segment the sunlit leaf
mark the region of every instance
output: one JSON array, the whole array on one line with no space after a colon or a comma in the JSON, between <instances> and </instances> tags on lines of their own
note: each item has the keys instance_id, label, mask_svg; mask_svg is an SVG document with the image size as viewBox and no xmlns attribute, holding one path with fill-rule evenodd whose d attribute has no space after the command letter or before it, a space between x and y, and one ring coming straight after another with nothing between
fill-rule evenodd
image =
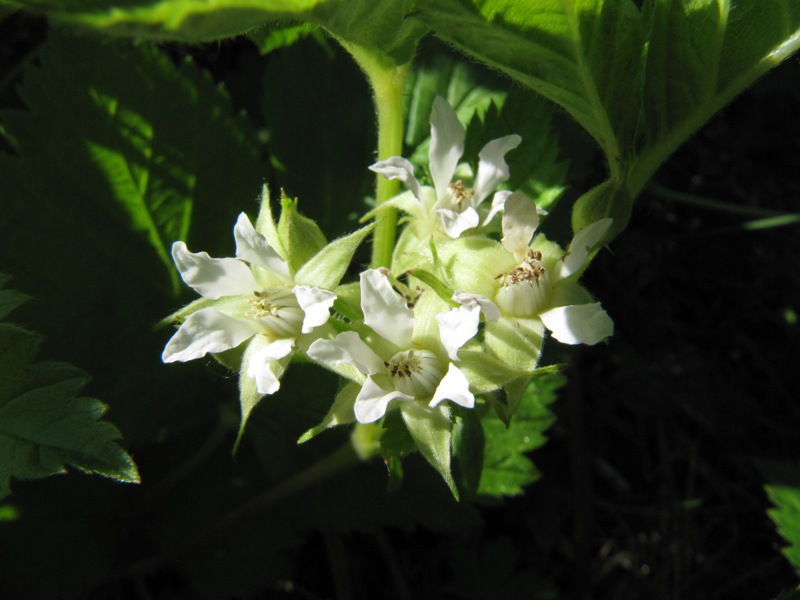
<instances>
[{"instance_id":1,"label":"sunlit leaf","mask_svg":"<svg viewBox=\"0 0 800 600\"><path fill-rule=\"evenodd\" d=\"M641 10L632 0L586 0L579 2L561 2L554 0L429 0L420 4L421 18L438 36L562 106L593 137L607 158L610 180L580 200L573 218L574 230L607 216L615 219L609 238L623 230L630 216L632 201L667 157L717 111L751 83L792 54L800 45L800 4L795 0L720 2L716 0L651 0L643 2Z\"/></svg>"},{"instance_id":2,"label":"sunlit leaf","mask_svg":"<svg viewBox=\"0 0 800 600\"><path fill-rule=\"evenodd\" d=\"M291 21L307 21L324 27L336 36L363 47L376 50L389 60L402 64L410 61L418 41L426 31L424 25L406 16L414 10L412 0L383 0L378 3L368 0L161 0L127 0L123 2L92 0L78 3L67 0L21 0L20 6L43 13L52 18L67 23L96 29L112 35L135 36L139 38L196 42L221 39L240 35L268 23Z\"/></svg>"}]
</instances>

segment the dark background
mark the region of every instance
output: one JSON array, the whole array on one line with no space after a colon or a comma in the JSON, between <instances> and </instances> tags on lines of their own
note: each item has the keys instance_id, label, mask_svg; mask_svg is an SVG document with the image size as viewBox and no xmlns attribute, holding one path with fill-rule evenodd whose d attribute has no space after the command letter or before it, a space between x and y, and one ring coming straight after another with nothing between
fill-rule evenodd
<instances>
[{"instance_id":1,"label":"dark background","mask_svg":"<svg viewBox=\"0 0 800 600\"><path fill-rule=\"evenodd\" d=\"M795 213L800 191L800 124L800 62L791 58L722 111L662 167L637 202L629 229L595 260L583 280L616 322L615 335L605 347L550 350L553 359L569 358L569 383L554 408L558 418L547 445L531 455L543 475L522 497L454 503L435 473L414 456L407 461L404 489L388 495L383 465L370 463L225 526L189 550L175 551L185 540L346 441L347 432L331 432L299 448L294 439L324 413L335 379L309 367L292 367L284 384L284 398L258 407L249 428L247 441L235 459L229 455L238 417L234 378L211 361L165 369L158 360L167 333L152 331L153 318L175 310L175 299L153 293L127 309L125 325L111 324L100 314L78 338L62 339L38 315L59 291L46 300L37 273L14 273L13 287L38 298L11 318L46 336L41 358L67 360L93 374L88 393L110 403L108 418L120 428L144 478L142 486L124 486L80 474L14 484L15 494L4 502L19 511L20 519L0 524L0 598L399 598L770 599L798 584L794 572L779 550L783 544L766 512L770 505L762 486L785 464L797 464L800 438L798 355L800 284L798 224L749 230L746 223L773 214ZM245 40L197 47L163 46L178 61L189 54L229 89L231 100L267 136L262 160L271 166L265 179L286 187L331 237L353 228L355 210L342 211L316 199L335 190L360 197L370 193L371 179L354 175L371 161L373 141L369 93L357 68L337 48L310 40L263 57ZM33 60L49 29L43 21L13 14L0 22L0 108L19 107L20 64ZM561 156L571 161L566 197L551 217L552 234L563 239L571 200L604 178L603 162L590 141L559 113ZM342 146L319 150L280 137L290 130L300 139L334 118ZM276 96L251 85L267 69L298 73L295 83ZM108 357L107 336L117 336L116 357L129 350L129 361L115 362ZM271 117L291 105L286 128L269 129ZM342 165L301 168L339 154ZM697 197L719 201L722 206L698 206ZM429 40L421 52L447 52ZM270 155L271 144L287 149L279 157Z\"/></svg>"}]
</instances>

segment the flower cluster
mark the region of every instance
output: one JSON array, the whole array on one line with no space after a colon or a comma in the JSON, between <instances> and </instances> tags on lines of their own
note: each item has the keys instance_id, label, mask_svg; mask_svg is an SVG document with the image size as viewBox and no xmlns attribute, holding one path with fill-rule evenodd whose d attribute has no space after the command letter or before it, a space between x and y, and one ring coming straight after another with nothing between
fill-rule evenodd
<instances>
[{"instance_id":1,"label":"flower cluster","mask_svg":"<svg viewBox=\"0 0 800 600\"><path fill-rule=\"evenodd\" d=\"M395 411L420 451L456 491L449 469L452 415L477 408L487 394L535 376L546 333L565 344L596 344L613 334L613 323L604 310L576 281L588 258L600 244L611 223L607 218L577 232L566 251L536 232L540 216L534 203L522 193L496 189L510 177L505 155L521 144L520 136L510 135L490 141L480 152L475 176L460 164L466 134L453 109L439 97L433 107L428 168L433 186L421 185L410 161L397 156L378 162L370 168L390 179L401 179L409 190L384 204L407 212L408 220L395 249L392 268L371 268L361 272L357 286L340 282L370 226L328 244L315 224L297 213L296 203L284 197L279 223L274 222L266 189L256 226L242 213L235 226L236 258L213 258L205 253L191 253L183 242L174 243L171 253L183 280L202 297L171 317L181 326L163 349L163 362L188 361L210 354L239 371L243 424L260 397L278 392L281 375L297 352L349 379L322 423L301 439L308 439L326 427L351 422L373 424ZM487 234L500 214L501 240Z\"/></svg>"}]
</instances>

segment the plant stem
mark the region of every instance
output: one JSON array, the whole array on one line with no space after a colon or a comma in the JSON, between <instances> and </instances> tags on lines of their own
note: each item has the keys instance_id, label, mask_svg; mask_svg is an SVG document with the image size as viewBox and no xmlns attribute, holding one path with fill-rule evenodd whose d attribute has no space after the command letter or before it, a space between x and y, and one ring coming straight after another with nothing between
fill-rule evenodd
<instances>
[{"instance_id":1,"label":"plant stem","mask_svg":"<svg viewBox=\"0 0 800 600\"><path fill-rule=\"evenodd\" d=\"M360 46L340 40L339 41L365 73L373 89L378 129L377 158L381 160L402 154L403 146L403 93L410 63L399 65L392 64L375 51L366 49ZM396 239L397 219L397 211L392 208L382 210L374 232L371 267L389 267ZM376 175L376 206L381 205L399 192L399 180L388 180L381 175Z\"/></svg>"}]
</instances>

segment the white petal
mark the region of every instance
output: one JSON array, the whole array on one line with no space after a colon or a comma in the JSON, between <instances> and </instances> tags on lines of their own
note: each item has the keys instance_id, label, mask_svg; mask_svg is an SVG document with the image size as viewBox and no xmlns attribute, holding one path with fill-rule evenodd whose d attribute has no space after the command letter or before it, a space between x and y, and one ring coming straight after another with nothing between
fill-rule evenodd
<instances>
[{"instance_id":1,"label":"white petal","mask_svg":"<svg viewBox=\"0 0 800 600\"><path fill-rule=\"evenodd\" d=\"M458 360L458 350L477 333L480 320L480 312L484 311L487 321L496 321L499 317L499 308L490 300L480 295L463 292L456 292L452 298L463 305L450 311L440 313L435 316L439 326L439 337L451 360Z\"/></svg>"},{"instance_id":2,"label":"white petal","mask_svg":"<svg viewBox=\"0 0 800 600\"><path fill-rule=\"evenodd\" d=\"M500 316L500 311L496 304L488 298L479 294L460 291L455 291L453 295L452 299L461 304L467 306L478 305L483 313L486 321L489 322L497 321Z\"/></svg>"},{"instance_id":3,"label":"white petal","mask_svg":"<svg viewBox=\"0 0 800 600\"><path fill-rule=\"evenodd\" d=\"M468 207L462 212L458 212L448 209L435 209L440 216L443 228L450 238L456 239L465 231L471 228L478 226L480 219L476 210L472 207Z\"/></svg>"},{"instance_id":4,"label":"white petal","mask_svg":"<svg viewBox=\"0 0 800 600\"><path fill-rule=\"evenodd\" d=\"M465 374L452 363L450 363L448 370L436 390L432 399L429 404L431 408L435 407L444 400L449 400L457 404L466 408L473 408L475 403L474 396L469 389L469 383Z\"/></svg>"},{"instance_id":5,"label":"white petal","mask_svg":"<svg viewBox=\"0 0 800 600\"><path fill-rule=\"evenodd\" d=\"M393 289L387 277L381 269L370 269L360 274L361 304L364 315L364 323L370 327L381 336L403 350L410 348L414 321L413 312L407 305L406 300L397 292Z\"/></svg>"},{"instance_id":6,"label":"white petal","mask_svg":"<svg viewBox=\"0 0 800 600\"><path fill-rule=\"evenodd\" d=\"M166 363L179 361L183 362L199 358L208 353L218 353L235 347L262 330L256 322L251 320L238 319L229 316L213 308L204 308L190 315L167 344L162 354L162 360Z\"/></svg>"},{"instance_id":7,"label":"white petal","mask_svg":"<svg viewBox=\"0 0 800 600\"><path fill-rule=\"evenodd\" d=\"M500 191L495 193L492 200L491 208L483 223L484 226L490 223L490 222L496 214L504 209L505 202L512 192L507 190L505 191Z\"/></svg>"},{"instance_id":8,"label":"white petal","mask_svg":"<svg viewBox=\"0 0 800 600\"><path fill-rule=\"evenodd\" d=\"M392 400L397 399L408 401L413 401L413 398L398 391L387 391L376 384L369 376L365 382L355 401L354 408L354 413L357 421L361 423L371 423L377 421L385 415L388 405Z\"/></svg>"},{"instance_id":9,"label":"white petal","mask_svg":"<svg viewBox=\"0 0 800 600\"><path fill-rule=\"evenodd\" d=\"M458 360L458 350L477 333L480 319L480 308L477 304L472 306L463 306L451 309L450 311L437 314L435 318L438 323L440 339L451 360Z\"/></svg>"},{"instance_id":10,"label":"white petal","mask_svg":"<svg viewBox=\"0 0 800 600\"><path fill-rule=\"evenodd\" d=\"M602 238L612 223L612 219L606 218L598 221L578 231L575 235L567 250L567 253L560 263L555 276L559 279L564 278L579 270L585 262L589 253Z\"/></svg>"},{"instance_id":11,"label":"white petal","mask_svg":"<svg viewBox=\"0 0 800 600\"><path fill-rule=\"evenodd\" d=\"M376 374L385 370L384 361L368 346L361 339L356 332L342 332L332 340L321 339L317 340L309 347L307 354L314 360L332 366L340 364L352 364L366 375Z\"/></svg>"},{"instance_id":12,"label":"white petal","mask_svg":"<svg viewBox=\"0 0 800 600\"><path fill-rule=\"evenodd\" d=\"M429 152L429 167L438 199L443 197L450 184L459 160L463 153L464 147L465 131L452 107L441 97L437 96L434 101L431 117L431 142Z\"/></svg>"},{"instance_id":13,"label":"white petal","mask_svg":"<svg viewBox=\"0 0 800 600\"><path fill-rule=\"evenodd\" d=\"M513 254L517 260L522 260L527 253L529 245L539 222L535 203L520 192L515 192L506 199L504 206L505 210L502 220L502 229L503 233L502 244L504 248Z\"/></svg>"},{"instance_id":14,"label":"white petal","mask_svg":"<svg viewBox=\"0 0 800 600\"><path fill-rule=\"evenodd\" d=\"M250 358L247 368L247 375L255 379L258 393L264 395L273 394L279 389L280 385L279 379L272 367L272 361L286 357L291 353L294 347L294 339L281 339L272 342L256 351Z\"/></svg>"},{"instance_id":15,"label":"white petal","mask_svg":"<svg viewBox=\"0 0 800 600\"><path fill-rule=\"evenodd\" d=\"M314 328L324 324L328 321L330 314L330 310L337 296L333 292L314 287L297 285L293 289L299 305L305 314L302 327L302 333L308 333Z\"/></svg>"},{"instance_id":16,"label":"white petal","mask_svg":"<svg viewBox=\"0 0 800 600\"><path fill-rule=\"evenodd\" d=\"M479 204L501 183L509 179L509 169L504 157L506 153L515 148L521 143L521 136L513 134L489 141L479 153L479 163L478 170L474 185L474 195L472 200L474 207Z\"/></svg>"},{"instance_id":17,"label":"white petal","mask_svg":"<svg viewBox=\"0 0 800 600\"><path fill-rule=\"evenodd\" d=\"M286 282L290 281L290 277L288 265L284 259L270 246L265 237L256 231L245 213L241 213L234 228L234 234L237 248L236 252L237 258L247 261L277 275Z\"/></svg>"},{"instance_id":18,"label":"white petal","mask_svg":"<svg viewBox=\"0 0 800 600\"><path fill-rule=\"evenodd\" d=\"M369 169L384 176L389 180L398 179L404 183L418 200L422 202L419 182L413 174L414 168L413 164L408 160L404 158L395 156L371 165Z\"/></svg>"},{"instance_id":19,"label":"white petal","mask_svg":"<svg viewBox=\"0 0 800 600\"><path fill-rule=\"evenodd\" d=\"M613 334L613 322L606 312L602 309L600 303L565 306L554 308L539 315L546 328L551 331L554 338L563 343L572 345L581 344L594 345Z\"/></svg>"},{"instance_id":20,"label":"white petal","mask_svg":"<svg viewBox=\"0 0 800 600\"><path fill-rule=\"evenodd\" d=\"M172 257L184 281L198 293L203 296L210 299L217 299L224 296L249 295L259 288L248 266L237 258L226 258L218 259L210 257L206 252L194 253L189 252L184 242L175 242L172 247Z\"/></svg>"}]
</instances>

